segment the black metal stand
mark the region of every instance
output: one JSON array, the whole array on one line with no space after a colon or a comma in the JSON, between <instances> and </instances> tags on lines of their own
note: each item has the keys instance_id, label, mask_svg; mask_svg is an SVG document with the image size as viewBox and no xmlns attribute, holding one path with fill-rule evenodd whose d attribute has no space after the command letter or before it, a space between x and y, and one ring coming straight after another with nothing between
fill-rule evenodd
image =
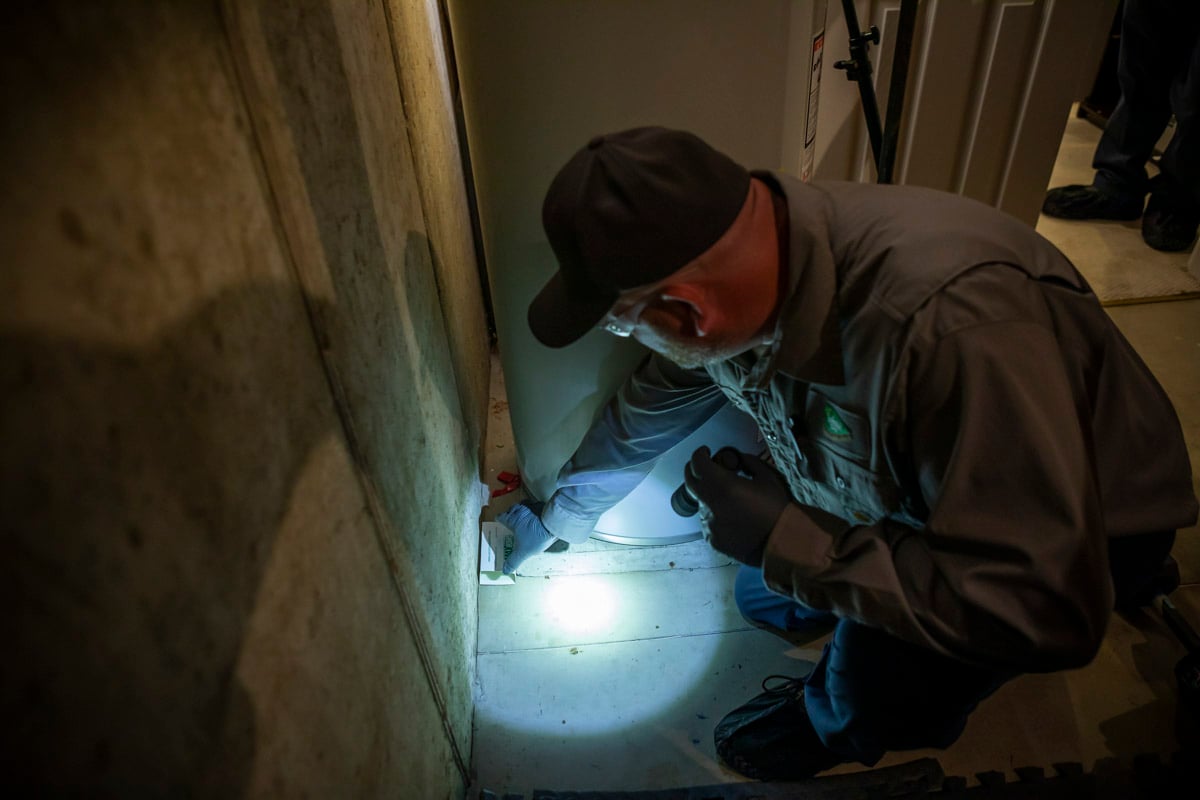
<instances>
[{"instance_id":1,"label":"black metal stand","mask_svg":"<svg viewBox=\"0 0 1200 800\"><path fill-rule=\"evenodd\" d=\"M873 24L865 34L860 30L854 0L841 0L849 36L850 59L836 62L833 67L846 71L847 78L858 83L866 123L879 183L891 183L910 61L911 47L919 0L901 0L889 89L886 125L881 126L879 109L872 79L872 67L868 50L870 44L880 44L880 31Z\"/></svg>"}]
</instances>

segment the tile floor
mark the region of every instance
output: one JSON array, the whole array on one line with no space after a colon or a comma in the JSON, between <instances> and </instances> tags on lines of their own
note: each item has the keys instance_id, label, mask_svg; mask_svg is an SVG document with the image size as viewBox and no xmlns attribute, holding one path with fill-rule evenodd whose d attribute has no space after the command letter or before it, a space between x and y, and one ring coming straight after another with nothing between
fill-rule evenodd
<instances>
[{"instance_id":1,"label":"tile floor","mask_svg":"<svg viewBox=\"0 0 1200 800\"><path fill-rule=\"evenodd\" d=\"M515 586L480 587L477 701L474 746L475 787L529 795L533 789L648 789L738 781L740 776L721 767L714 755L711 730L725 712L757 693L762 678L773 673L802 674L819 654L823 639L796 647L744 623L731 603L735 566L699 542L664 547L630 548L593 541L563 554L539 556ZM880 766L934 754L948 774L970 775L987 769L1011 772L1015 767L1077 760L1090 768L1099 760L1200 748L1200 725L1177 712L1173 667L1184 652L1159 618L1150 613L1114 619L1098 658L1082 670L1017 678L980 706L960 740L947 750L889 754ZM1193 461L1200 472L1200 299L1111 307L1109 312L1163 383L1183 421ZM517 467L501 374L496 361L486 466L489 478ZM1200 629L1200 530L1182 531L1176 549L1185 583L1175 594L1176 604ZM520 498L518 492L495 500L484 516L489 519Z\"/></svg>"}]
</instances>

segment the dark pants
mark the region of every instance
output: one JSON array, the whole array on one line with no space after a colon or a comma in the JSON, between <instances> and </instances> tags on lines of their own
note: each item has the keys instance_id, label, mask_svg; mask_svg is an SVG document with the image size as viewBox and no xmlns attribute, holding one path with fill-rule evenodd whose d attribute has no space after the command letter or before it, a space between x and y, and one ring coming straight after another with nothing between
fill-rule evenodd
<instances>
[{"instance_id":1,"label":"dark pants","mask_svg":"<svg viewBox=\"0 0 1200 800\"><path fill-rule=\"evenodd\" d=\"M961 734L974 707L1016 674L967 664L861 624L812 609L768 590L763 583L761 570L743 567L736 578L735 599L742 614L752 621L788 631L803 630L822 623L836 622L834 633L805 685L806 711L825 746L848 759L872 765L888 751L950 746ZM1118 609L1150 601L1155 593L1153 576L1157 575L1174 542L1174 531L1110 540L1110 558Z\"/></svg>"},{"instance_id":2,"label":"dark pants","mask_svg":"<svg viewBox=\"0 0 1200 800\"><path fill-rule=\"evenodd\" d=\"M1093 160L1096 186L1143 198L1147 191L1146 165L1173 112L1178 125L1159 165L1174 187L1189 192L1193 200L1200 204L1200 87L1200 4L1194 0L1125 0L1117 72L1122 95L1104 131Z\"/></svg>"}]
</instances>

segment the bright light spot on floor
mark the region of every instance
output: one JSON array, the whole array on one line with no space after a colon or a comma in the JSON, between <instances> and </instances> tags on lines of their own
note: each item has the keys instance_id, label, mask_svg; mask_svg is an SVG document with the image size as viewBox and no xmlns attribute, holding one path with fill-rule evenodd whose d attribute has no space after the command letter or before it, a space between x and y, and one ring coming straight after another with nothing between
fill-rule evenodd
<instances>
[{"instance_id":1,"label":"bright light spot on floor","mask_svg":"<svg viewBox=\"0 0 1200 800\"><path fill-rule=\"evenodd\" d=\"M576 576L558 581L545 597L545 612L551 623L560 629L578 633L597 633L610 628L616 616L618 598L615 591L601 576Z\"/></svg>"},{"instance_id":2,"label":"bright light spot on floor","mask_svg":"<svg viewBox=\"0 0 1200 800\"><path fill-rule=\"evenodd\" d=\"M515 648L480 654L478 663L483 691L476 707L476 725L487 736L513 737L536 736L569 737L618 735L622 732L657 723L663 713L682 703L686 709L685 718L702 727L713 723L694 716L714 697L708 686L713 680L727 680L744 655L729 649L734 641L716 632L730 628L729 598L731 573L725 569L697 570L675 598L644 596L624 574L553 575L540 592L521 593L537 603L523 608L518 602L509 607ZM688 620L684 625L674 622L682 615Z\"/></svg>"}]
</instances>

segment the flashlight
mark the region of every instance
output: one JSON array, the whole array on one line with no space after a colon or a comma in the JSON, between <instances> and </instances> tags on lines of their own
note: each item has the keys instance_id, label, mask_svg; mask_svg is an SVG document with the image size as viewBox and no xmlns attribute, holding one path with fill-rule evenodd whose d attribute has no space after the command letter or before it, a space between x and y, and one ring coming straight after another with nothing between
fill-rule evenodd
<instances>
[{"instance_id":1,"label":"flashlight","mask_svg":"<svg viewBox=\"0 0 1200 800\"><path fill-rule=\"evenodd\" d=\"M699 501L688 486L686 480L673 492L670 498L670 504L674 512L682 517L689 517L695 515L699 509ZM724 447L713 456L713 461L719 465L731 471L740 471L740 452L732 447ZM690 459L684 469L694 478L698 477L692 469Z\"/></svg>"}]
</instances>

